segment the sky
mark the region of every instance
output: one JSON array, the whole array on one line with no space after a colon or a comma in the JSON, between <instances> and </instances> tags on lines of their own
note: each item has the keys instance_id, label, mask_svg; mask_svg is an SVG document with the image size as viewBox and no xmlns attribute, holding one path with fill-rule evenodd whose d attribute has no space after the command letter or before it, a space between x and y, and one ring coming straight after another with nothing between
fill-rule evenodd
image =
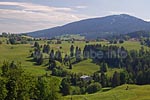
<instances>
[{"instance_id":1,"label":"sky","mask_svg":"<svg viewBox=\"0 0 150 100\"><path fill-rule=\"evenodd\" d=\"M149 3L150 5L150 0L0 0L0 33L5 32L16 33L25 32L29 32L44 29L50 28L63 25L72 22L90 18L101 17L110 15L127 14L140 18L146 21L150 21L150 8Z\"/></svg>"}]
</instances>

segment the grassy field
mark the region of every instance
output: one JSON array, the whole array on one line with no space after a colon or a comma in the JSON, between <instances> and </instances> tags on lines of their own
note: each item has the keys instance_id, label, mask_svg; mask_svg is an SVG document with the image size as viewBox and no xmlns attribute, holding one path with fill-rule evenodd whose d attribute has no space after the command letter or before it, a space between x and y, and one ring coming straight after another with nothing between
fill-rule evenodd
<instances>
[{"instance_id":1,"label":"grassy field","mask_svg":"<svg viewBox=\"0 0 150 100\"><path fill-rule=\"evenodd\" d=\"M48 67L44 65L46 65L48 61L44 61L46 62L42 65L40 66L35 65L34 62L30 61L33 59L28 56L30 56L30 52L29 51L33 49L30 44L25 44L11 45L7 45L5 41L6 41L6 38L0 38L3 42L4 43L0 45L0 53L1 51L0 58L0 66L5 60L8 61L12 61L12 60L16 62L20 62L22 63L22 67L28 72L32 73L34 75L42 75L46 73L51 73L45 69ZM71 44L72 45L77 46L81 48L83 50L85 45L88 44L95 44L110 45L112 45L107 42L94 42L86 43L82 41L75 41L75 43L69 43L65 41L61 43L63 44L50 44L51 49L58 50L60 50L59 46L60 47L62 47L61 51L62 53L62 55L69 54ZM85 60L87 61L83 61L74 65L73 64L73 68L72 72L83 73L87 74L91 74L99 70L99 66L95 64L91 63L91 60ZM133 49L137 50L141 48L141 46L139 42L127 41L125 43L121 44L117 44L115 45L122 46L123 46L129 50ZM42 45L47 43L47 41L40 41L38 42ZM111 74L111 73L113 70L111 69L109 74ZM146 47L144 48L148 49L150 48ZM47 56L45 53L44 56Z\"/></svg>"},{"instance_id":2,"label":"grassy field","mask_svg":"<svg viewBox=\"0 0 150 100\"><path fill-rule=\"evenodd\" d=\"M57 36L56 37L57 39L64 40L76 39L81 40L85 39L85 37L84 36L76 35L71 34L73 35L65 34L67 35Z\"/></svg>"},{"instance_id":3,"label":"grassy field","mask_svg":"<svg viewBox=\"0 0 150 100\"><path fill-rule=\"evenodd\" d=\"M89 60L85 60L73 65L73 70L72 68L71 72L80 73L88 75L92 75L95 71L96 73L100 68L100 66L93 63L92 64L92 60L88 59Z\"/></svg>"},{"instance_id":4,"label":"grassy field","mask_svg":"<svg viewBox=\"0 0 150 100\"><path fill-rule=\"evenodd\" d=\"M22 67L28 72L29 72L34 75L42 75L46 73L46 67L45 69L44 65L39 66L35 65L32 61L31 63L32 58L28 57L30 56L30 54L29 50L32 50L31 46L29 44L25 45L9 45L4 44L0 45L0 53L1 51L0 58L0 67L4 61L10 61L21 62Z\"/></svg>"},{"instance_id":5,"label":"grassy field","mask_svg":"<svg viewBox=\"0 0 150 100\"><path fill-rule=\"evenodd\" d=\"M149 92L150 88L150 85L146 85L140 86L136 85L123 85L121 86L120 86L111 90L104 92L103 91L93 94L80 95L76 95L72 96L72 100L146 100L150 100L150 90ZM71 96L67 96L63 98L63 100L71 100L70 97L71 99ZM128 86L129 88L127 91L126 88Z\"/></svg>"},{"instance_id":6,"label":"grassy field","mask_svg":"<svg viewBox=\"0 0 150 100\"><path fill-rule=\"evenodd\" d=\"M73 45L76 47L77 46L81 48L81 50L83 50L85 45L94 44L98 44L107 45L105 46L109 45L107 46L112 45L116 45L120 47L122 46L126 48L128 50L139 50L142 46L141 44L140 46L140 42L136 41L126 41L122 44L110 44L107 42L94 42L86 43L82 41L77 41L74 43L69 43L65 41L61 44L56 44L58 45L54 44L50 44L50 47L54 49L55 50L59 50L59 47L62 47L62 50L60 50L64 53L68 53L69 55L70 46ZM149 48L145 46L143 46L146 50L150 49Z\"/></svg>"},{"instance_id":7,"label":"grassy field","mask_svg":"<svg viewBox=\"0 0 150 100\"><path fill-rule=\"evenodd\" d=\"M135 41L126 41L122 44L113 44L119 46L119 47L123 46L124 47L128 50L138 50L142 47L140 43L141 42ZM147 51L149 48L150 47L143 46Z\"/></svg>"},{"instance_id":8,"label":"grassy field","mask_svg":"<svg viewBox=\"0 0 150 100\"><path fill-rule=\"evenodd\" d=\"M68 71L70 71L74 73L81 73L87 75L91 75L95 72L98 72L100 69L100 65L99 65L92 63L92 60L90 59L86 60L84 60L76 64L74 64L72 69L71 70L67 68L69 67L66 67ZM123 69L115 68L108 68L108 72L107 70L106 74L109 78L110 77L114 75L112 74L116 71L119 72L123 71Z\"/></svg>"}]
</instances>

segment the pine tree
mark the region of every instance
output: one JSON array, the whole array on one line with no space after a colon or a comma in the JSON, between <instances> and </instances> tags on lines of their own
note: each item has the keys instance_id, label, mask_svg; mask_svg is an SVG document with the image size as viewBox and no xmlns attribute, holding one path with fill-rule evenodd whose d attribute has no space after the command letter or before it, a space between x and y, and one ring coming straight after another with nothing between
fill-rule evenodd
<instances>
[{"instance_id":1,"label":"pine tree","mask_svg":"<svg viewBox=\"0 0 150 100\"><path fill-rule=\"evenodd\" d=\"M72 69L72 64L70 64L69 67L69 69Z\"/></svg>"},{"instance_id":2,"label":"pine tree","mask_svg":"<svg viewBox=\"0 0 150 100\"><path fill-rule=\"evenodd\" d=\"M50 58L50 62L51 61L55 60L55 57L54 50L51 50L49 60Z\"/></svg>"},{"instance_id":3,"label":"pine tree","mask_svg":"<svg viewBox=\"0 0 150 100\"><path fill-rule=\"evenodd\" d=\"M100 71L103 72L107 72L108 68L108 67L107 63L105 63L103 62L100 67Z\"/></svg>"},{"instance_id":4,"label":"pine tree","mask_svg":"<svg viewBox=\"0 0 150 100\"><path fill-rule=\"evenodd\" d=\"M40 47L39 43L37 42L35 42L34 44L34 48L35 47L39 49Z\"/></svg>"},{"instance_id":5,"label":"pine tree","mask_svg":"<svg viewBox=\"0 0 150 100\"><path fill-rule=\"evenodd\" d=\"M112 87L115 87L120 85L120 74L119 73L115 71L113 75L112 82Z\"/></svg>"},{"instance_id":6,"label":"pine tree","mask_svg":"<svg viewBox=\"0 0 150 100\"><path fill-rule=\"evenodd\" d=\"M57 51L55 54L55 60L60 61L58 62L62 62L62 56L60 51Z\"/></svg>"},{"instance_id":7,"label":"pine tree","mask_svg":"<svg viewBox=\"0 0 150 100\"><path fill-rule=\"evenodd\" d=\"M75 46L71 45L70 50L70 57L74 57L74 47Z\"/></svg>"},{"instance_id":8,"label":"pine tree","mask_svg":"<svg viewBox=\"0 0 150 100\"><path fill-rule=\"evenodd\" d=\"M102 87L106 87L107 85L107 77L106 76L102 71L101 76L101 83Z\"/></svg>"},{"instance_id":9,"label":"pine tree","mask_svg":"<svg viewBox=\"0 0 150 100\"><path fill-rule=\"evenodd\" d=\"M70 85L70 83L68 78L64 78L61 83L61 85L60 89L64 96L71 94L70 93L70 88L71 90Z\"/></svg>"},{"instance_id":10,"label":"pine tree","mask_svg":"<svg viewBox=\"0 0 150 100\"><path fill-rule=\"evenodd\" d=\"M77 62L81 61L82 57L81 59L81 49L77 47L76 48L76 54L75 52L76 58L76 62Z\"/></svg>"}]
</instances>

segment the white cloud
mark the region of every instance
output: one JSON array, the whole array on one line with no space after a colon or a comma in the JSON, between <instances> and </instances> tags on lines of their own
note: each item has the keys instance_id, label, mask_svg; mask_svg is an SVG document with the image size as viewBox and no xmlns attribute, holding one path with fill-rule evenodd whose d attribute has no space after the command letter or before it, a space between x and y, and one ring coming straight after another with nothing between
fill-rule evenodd
<instances>
[{"instance_id":1,"label":"white cloud","mask_svg":"<svg viewBox=\"0 0 150 100\"><path fill-rule=\"evenodd\" d=\"M87 8L87 6L77 6L74 8L83 9Z\"/></svg>"},{"instance_id":2,"label":"white cloud","mask_svg":"<svg viewBox=\"0 0 150 100\"><path fill-rule=\"evenodd\" d=\"M59 7L61 8L56 7L52 7L40 5L37 4L27 3L13 2L0 2L0 5L4 5L15 6L23 7L25 11L26 10L29 11L27 10L38 11L46 12L59 11L72 11L74 10L70 8L66 8L62 7L63 8Z\"/></svg>"},{"instance_id":3,"label":"white cloud","mask_svg":"<svg viewBox=\"0 0 150 100\"><path fill-rule=\"evenodd\" d=\"M89 18L89 16L81 14L75 14L74 12L75 10L71 8L59 7L52 7L36 4L29 3L11 2L0 2L0 7L1 5L6 6L15 6L20 8L22 9L14 9L16 10L10 9L0 9L0 19L9 19L9 20L5 20L5 24L1 23L0 24L0 31L4 31L21 32L28 31L37 30L45 28L53 27L58 25L62 25L66 23L83 19L88 18ZM13 22L12 24L10 20L15 20L14 24ZM20 23L21 21L25 22L21 24Z\"/></svg>"}]
</instances>

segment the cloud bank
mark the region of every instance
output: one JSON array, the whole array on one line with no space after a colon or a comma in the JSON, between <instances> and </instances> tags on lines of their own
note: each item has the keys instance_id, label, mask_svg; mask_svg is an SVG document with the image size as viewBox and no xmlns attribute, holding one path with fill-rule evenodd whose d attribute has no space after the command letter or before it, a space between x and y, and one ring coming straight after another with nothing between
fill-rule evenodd
<instances>
[{"instance_id":1,"label":"cloud bank","mask_svg":"<svg viewBox=\"0 0 150 100\"><path fill-rule=\"evenodd\" d=\"M85 18L89 18L89 16L82 14L77 14L75 9L67 7L53 7L42 5L30 3L12 2L0 2L0 22L1 20L0 27L0 32L4 32L2 31L9 32L23 32L36 30L53 27L58 25L62 25L68 22L70 22L80 20ZM85 6L78 6L75 8L81 9L86 8ZM13 8L15 9L10 9L9 7ZM3 6L6 8L1 8ZM6 6L8 7L5 7Z\"/></svg>"}]
</instances>

